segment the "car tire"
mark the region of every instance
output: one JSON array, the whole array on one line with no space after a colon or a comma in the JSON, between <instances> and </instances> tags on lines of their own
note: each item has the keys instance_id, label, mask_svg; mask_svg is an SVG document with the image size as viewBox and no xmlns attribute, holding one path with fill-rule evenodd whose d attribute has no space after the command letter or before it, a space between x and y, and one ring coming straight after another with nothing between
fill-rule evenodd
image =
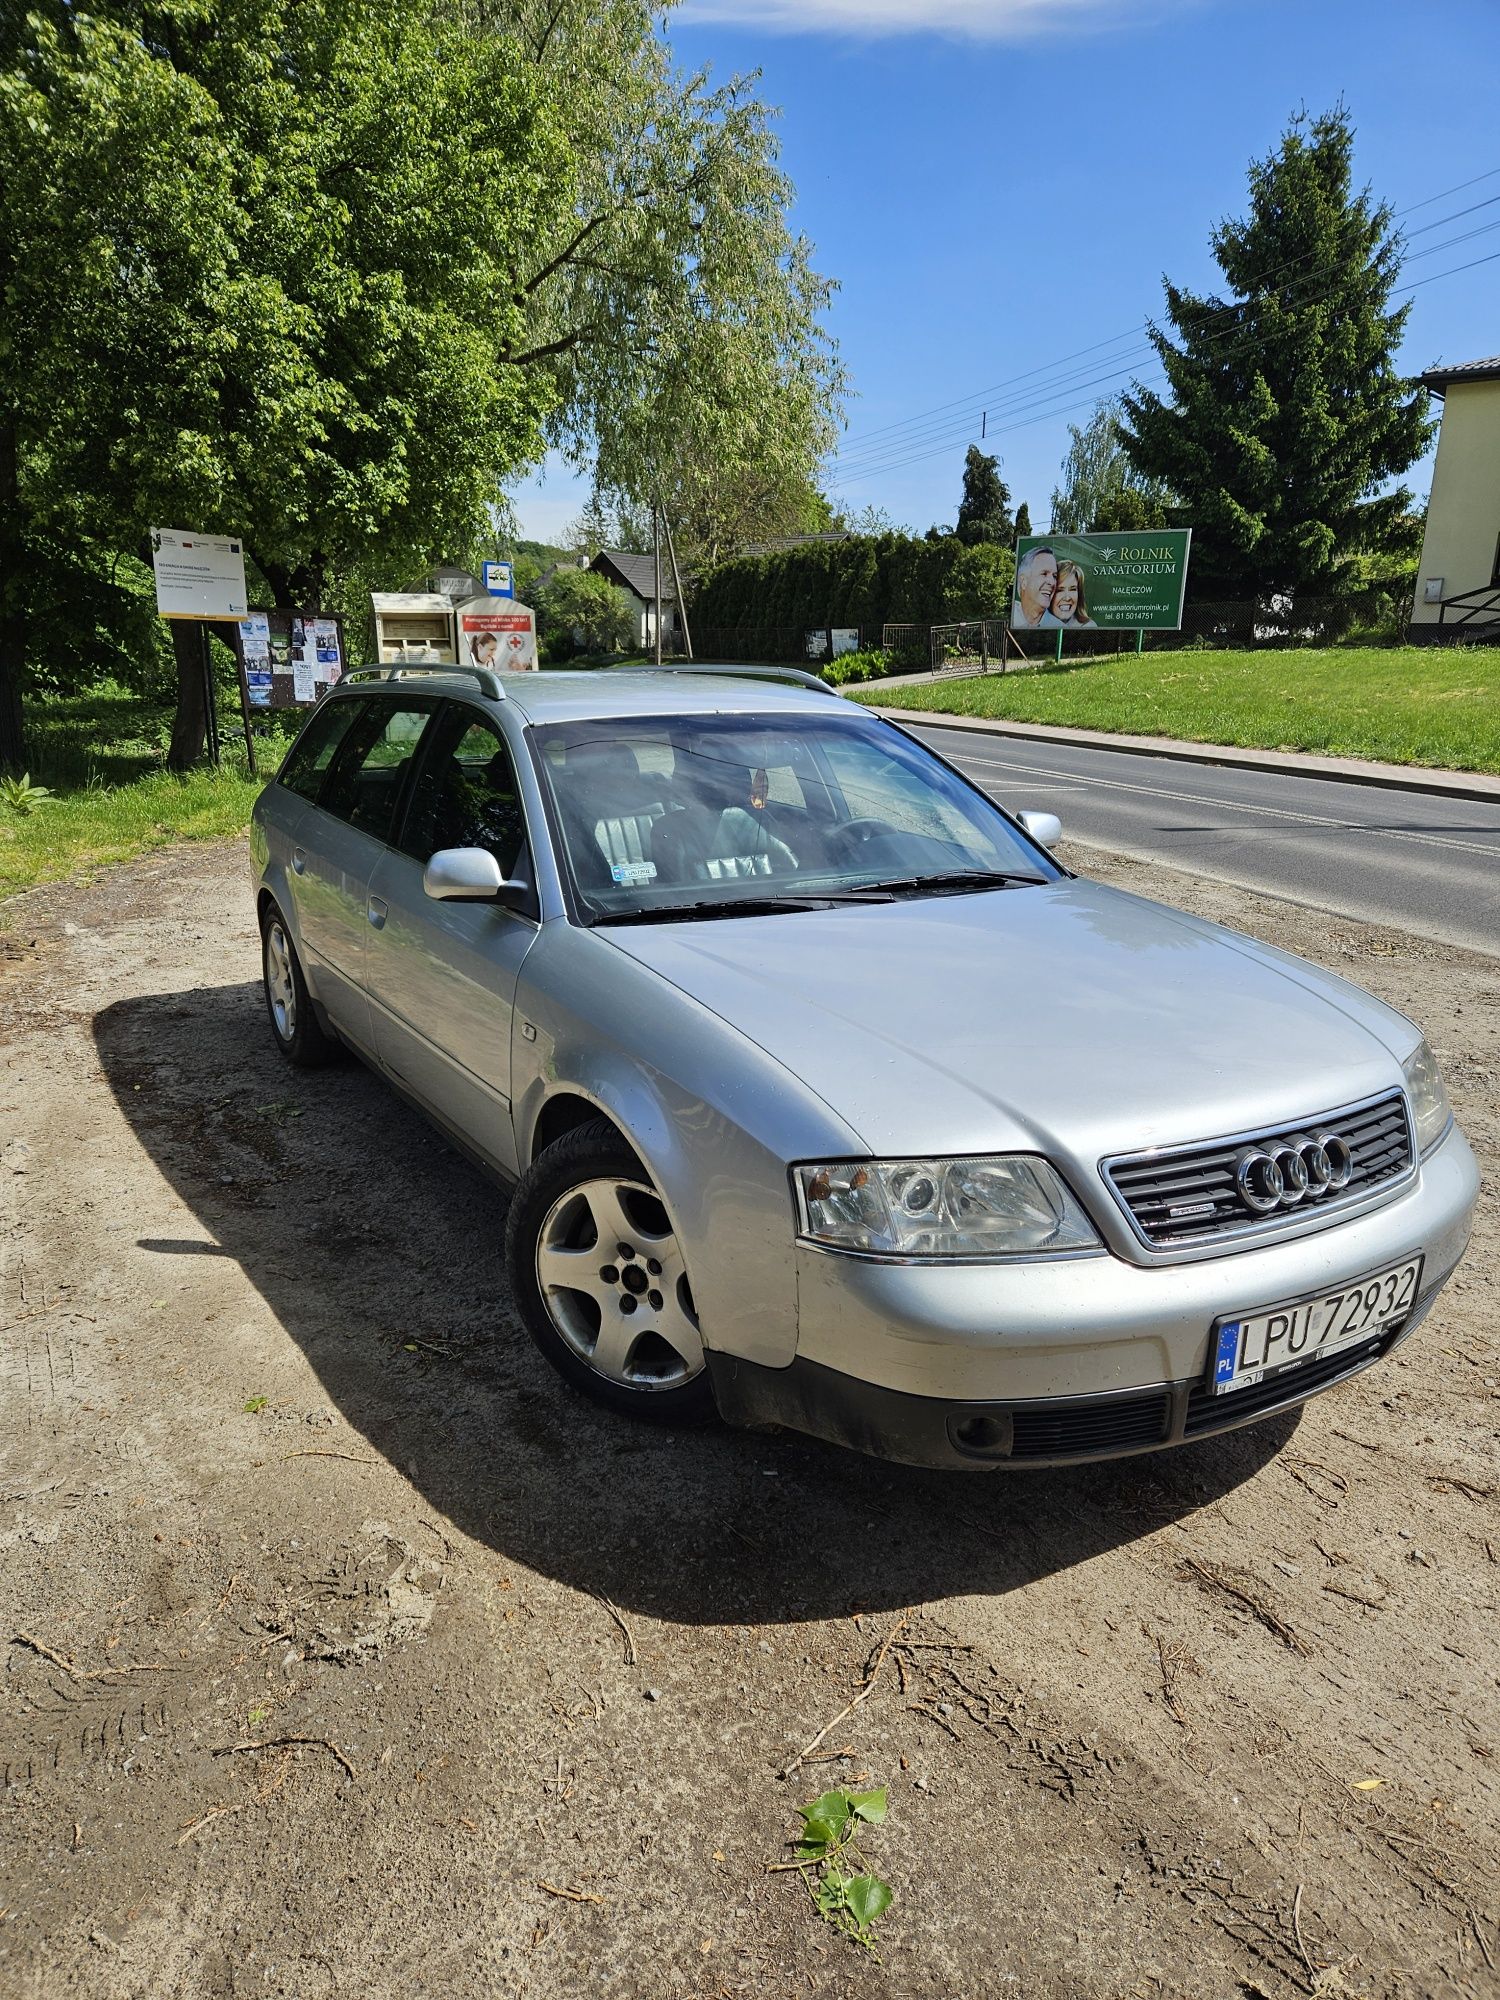
<instances>
[{"instance_id":1,"label":"car tire","mask_svg":"<svg viewBox=\"0 0 1500 2000\"><path fill-rule=\"evenodd\" d=\"M505 1251L512 1296L529 1333L546 1359L574 1387L612 1410L661 1422L700 1423L716 1410L685 1264L669 1217L642 1163L614 1125L601 1118L573 1128L538 1155L515 1189L507 1221Z\"/></svg>"},{"instance_id":2,"label":"car tire","mask_svg":"<svg viewBox=\"0 0 1500 2000\"><path fill-rule=\"evenodd\" d=\"M315 1012L289 928L275 902L266 904L261 919L263 991L274 1037L284 1057L297 1068L314 1068L326 1065L342 1053L341 1045L321 1024Z\"/></svg>"}]
</instances>

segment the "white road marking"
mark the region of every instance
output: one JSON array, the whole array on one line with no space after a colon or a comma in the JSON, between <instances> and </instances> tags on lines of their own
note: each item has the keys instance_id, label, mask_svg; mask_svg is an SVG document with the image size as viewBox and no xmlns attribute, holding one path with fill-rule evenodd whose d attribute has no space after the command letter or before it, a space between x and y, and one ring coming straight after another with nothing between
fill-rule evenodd
<instances>
[{"instance_id":1,"label":"white road marking","mask_svg":"<svg viewBox=\"0 0 1500 2000\"><path fill-rule=\"evenodd\" d=\"M1375 826L1330 816L1227 800L1110 778L1084 778L1075 773L969 755L963 761L982 768L1056 780L1083 786L1096 786L1176 802L1316 826L1379 836L1453 851L1479 854L1491 859L1500 859L1500 846L1461 841L1448 836Z\"/></svg>"}]
</instances>

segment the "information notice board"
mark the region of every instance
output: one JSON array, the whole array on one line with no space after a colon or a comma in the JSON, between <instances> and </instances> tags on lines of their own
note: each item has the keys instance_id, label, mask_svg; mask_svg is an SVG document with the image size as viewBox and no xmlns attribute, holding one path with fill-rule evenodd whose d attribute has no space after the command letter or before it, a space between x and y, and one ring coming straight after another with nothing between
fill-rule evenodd
<instances>
[{"instance_id":1,"label":"information notice board","mask_svg":"<svg viewBox=\"0 0 1500 2000\"><path fill-rule=\"evenodd\" d=\"M310 706L345 674L346 666L342 621L337 615L277 610L250 614L235 625L235 646L242 674L242 691L248 709L281 709Z\"/></svg>"}]
</instances>

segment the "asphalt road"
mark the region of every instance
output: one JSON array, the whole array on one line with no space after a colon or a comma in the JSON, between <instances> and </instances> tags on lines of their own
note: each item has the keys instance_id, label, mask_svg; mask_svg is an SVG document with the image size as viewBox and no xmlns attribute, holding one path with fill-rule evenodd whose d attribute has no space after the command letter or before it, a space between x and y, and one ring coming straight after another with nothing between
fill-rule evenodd
<instances>
[{"instance_id":1,"label":"asphalt road","mask_svg":"<svg viewBox=\"0 0 1500 2000\"><path fill-rule=\"evenodd\" d=\"M1388 924L1434 940L1500 954L1500 804L1286 775L1000 737L923 725L916 732L1010 809L1049 809L1061 816L1065 837L1160 862L1360 919Z\"/></svg>"}]
</instances>

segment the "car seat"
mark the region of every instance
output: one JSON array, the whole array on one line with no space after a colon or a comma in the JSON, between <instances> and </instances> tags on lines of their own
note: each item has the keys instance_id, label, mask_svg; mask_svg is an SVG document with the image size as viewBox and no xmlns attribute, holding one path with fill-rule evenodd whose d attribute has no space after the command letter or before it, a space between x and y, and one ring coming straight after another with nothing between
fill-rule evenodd
<instances>
[{"instance_id":1,"label":"car seat","mask_svg":"<svg viewBox=\"0 0 1500 2000\"><path fill-rule=\"evenodd\" d=\"M587 743L568 746L557 793L571 824L575 864L582 873L589 867L591 848L609 869L650 862L653 823L667 810L658 790L642 774L633 748L623 743Z\"/></svg>"}]
</instances>

